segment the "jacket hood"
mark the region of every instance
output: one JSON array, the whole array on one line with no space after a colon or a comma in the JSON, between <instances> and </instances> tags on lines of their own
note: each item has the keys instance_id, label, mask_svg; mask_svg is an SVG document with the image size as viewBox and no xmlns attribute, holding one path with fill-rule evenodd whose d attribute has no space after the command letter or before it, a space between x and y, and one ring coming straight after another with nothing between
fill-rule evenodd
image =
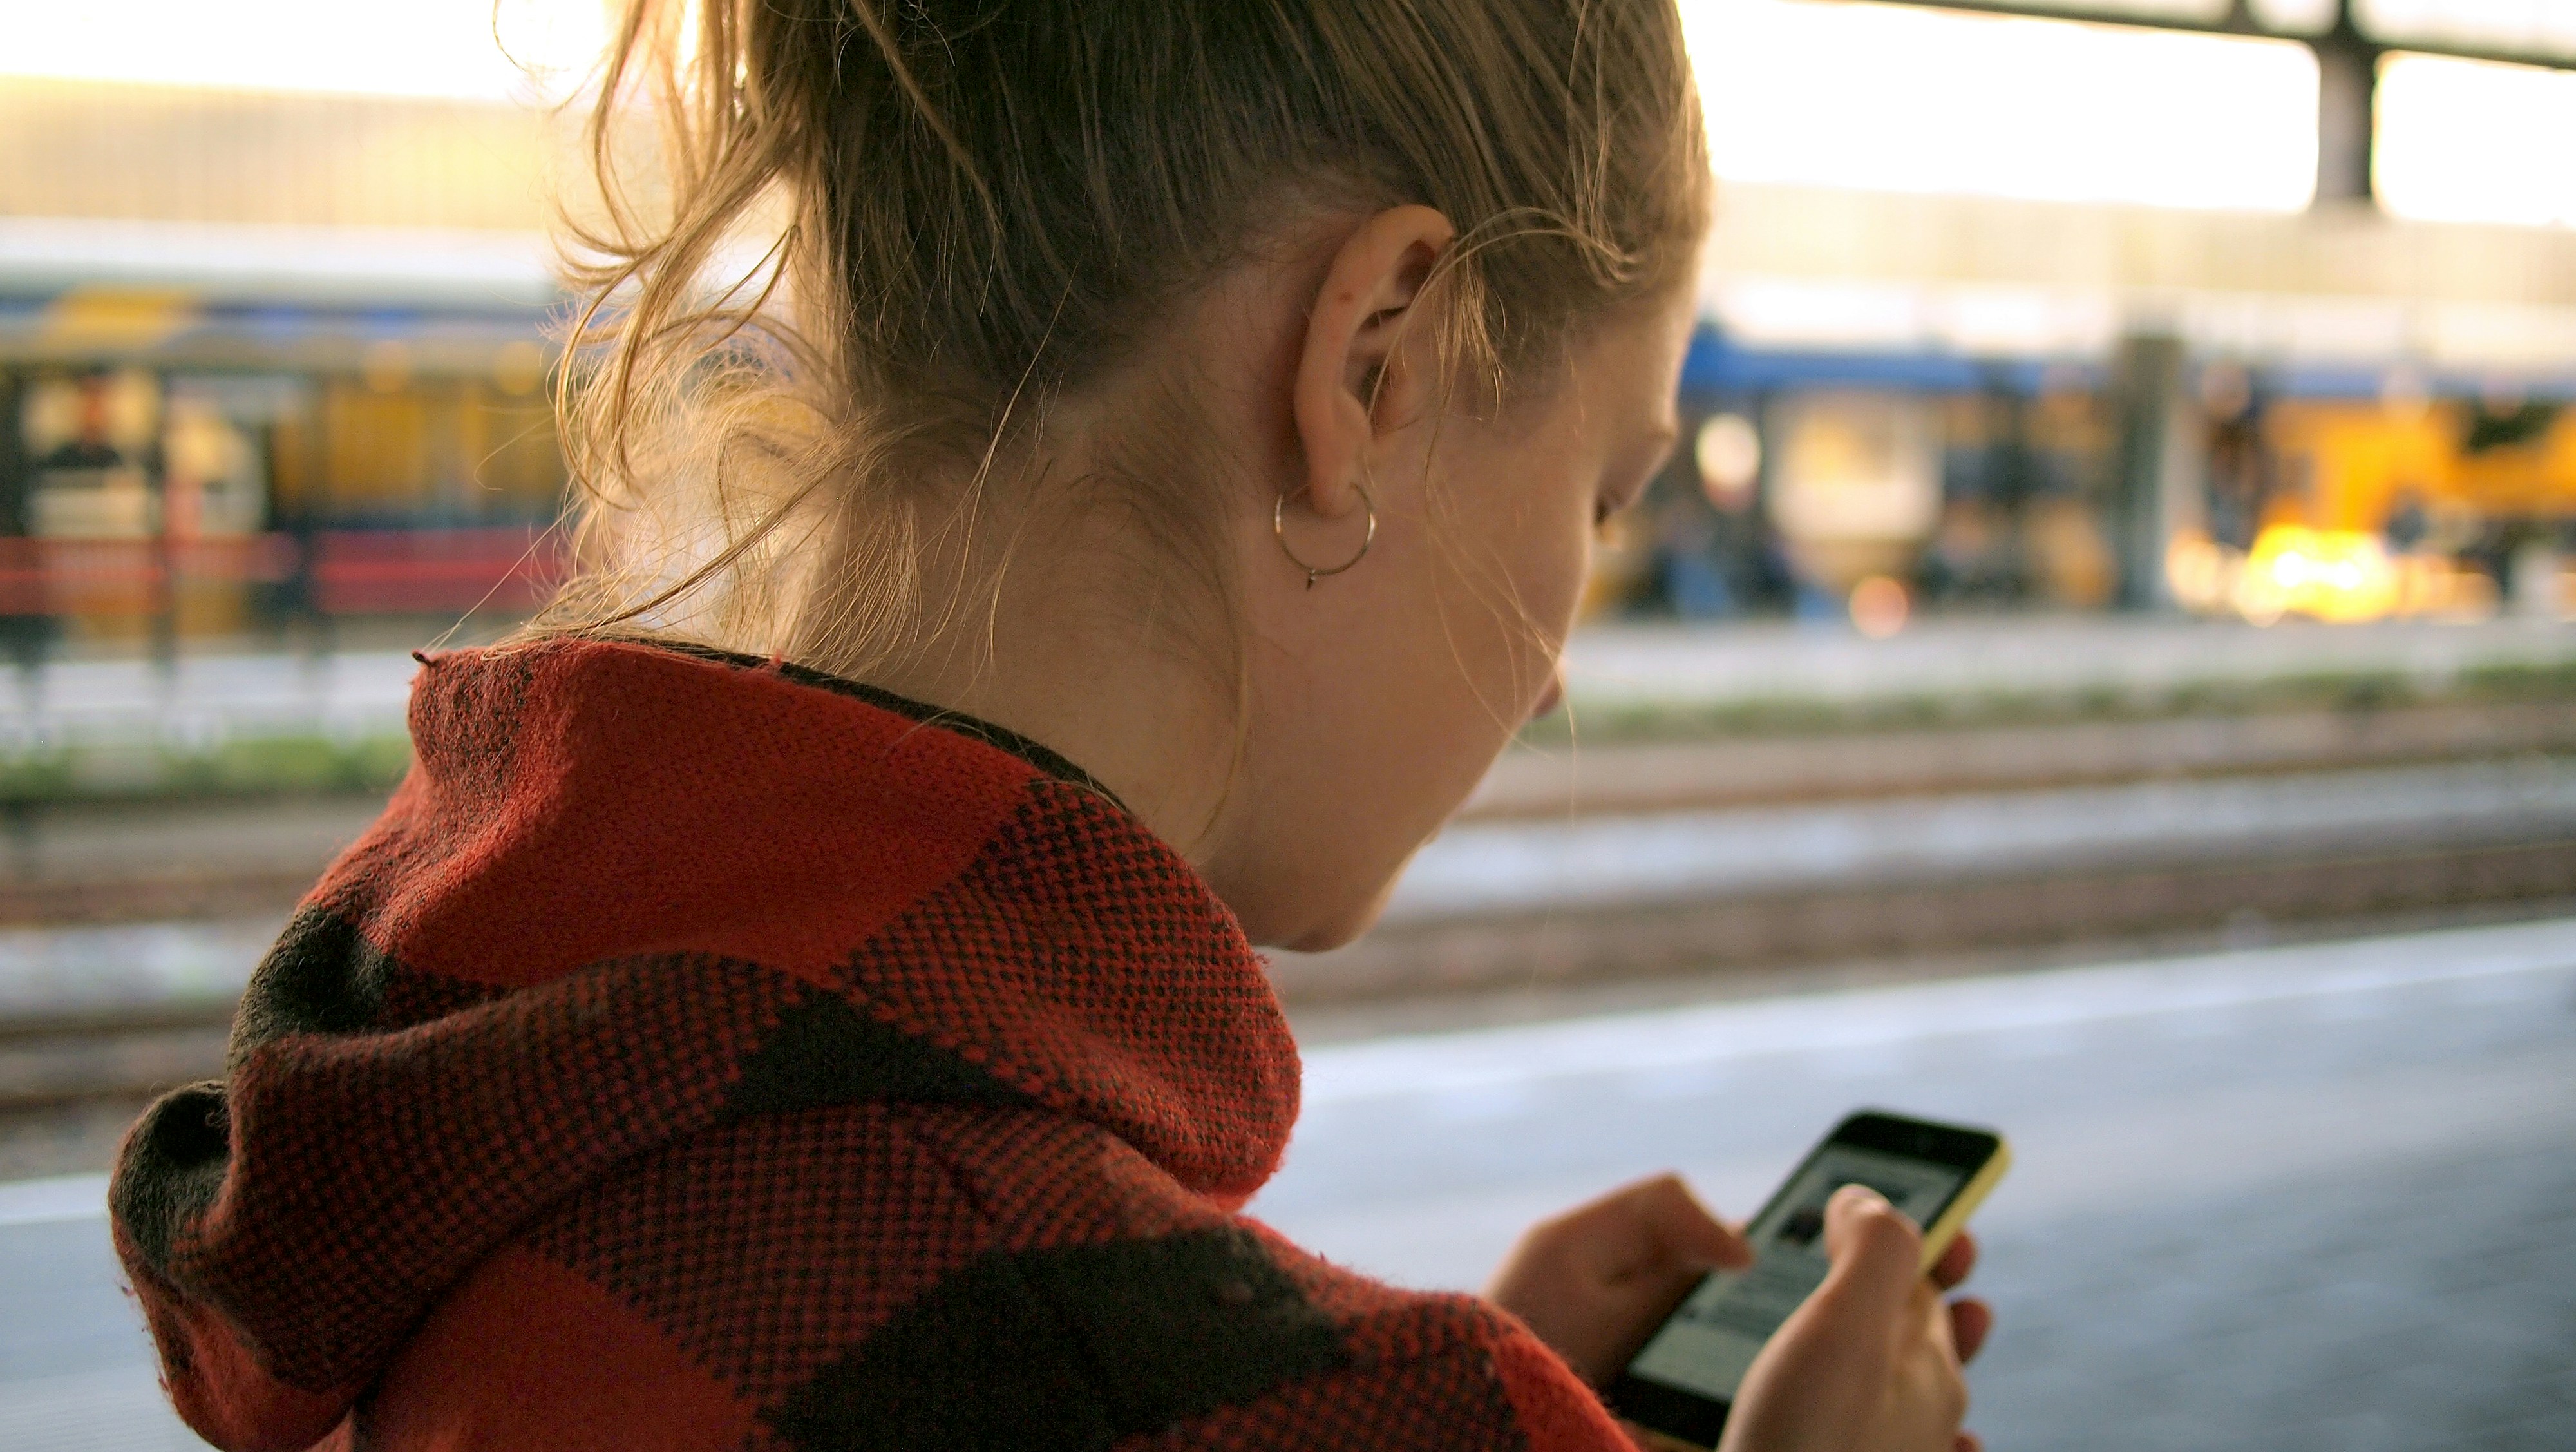
<instances>
[{"instance_id":1,"label":"jacket hood","mask_svg":"<svg viewBox=\"0 0 2576 1452\"><path fill-rule=\"evenodd\" d=\"M864 1101L1034 1104L1099 1124L1223 1208L1238 1207L1275 1169L1297 1107L1296 1054L1260 961L1198 874L1075 769L1019 738L808 672L629 643L559 641L430 657L410 703L416 763L381 819L325 875L256 972L237 1019L225 1079L166 1096L129 1133L110 1195L117 1245L146 1312L181 1415L222 1448L302 1448L328 1433L444 1291L532 1217L645 1151L729 1118Z\"/></svg>"}]
</instances>

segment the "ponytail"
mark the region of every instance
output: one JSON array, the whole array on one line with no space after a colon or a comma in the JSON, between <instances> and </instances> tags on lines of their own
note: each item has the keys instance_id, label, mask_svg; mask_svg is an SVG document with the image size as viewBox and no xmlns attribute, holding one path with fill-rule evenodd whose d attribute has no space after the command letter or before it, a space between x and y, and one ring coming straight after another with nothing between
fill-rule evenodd
<instances>
[{"instance_id":1,"label":"ponytail","mask_svg":"<svg viewBox=\"0 0 2576 1452\"><path fill-rule=\"evenodd\" d=\"M920 615L923 559L976 507L991 467L1050 400L1126 362L1187 292L1276 237L1297 206L1358 210L1419 201L1460 228L1435 277L1446 300L1437 351L1456 386L1500 394L1591 316L1661 286L1687 262L1705 226L1708 174L1674 0L630 0L605 65L589 133L599 220L568 228L568 271L585 304L569 331L557 398L574 479L575 578L536 627L543 633L641 627L763 652L785 648L820 667L859 675L944 628ZM1177 542L1207 541L1218 502L1193 481L1145 466L1129 469L1142 508ZM1221 566L1205 547L1199 571L1222 590Z\"/></svg>"}]
</instances>

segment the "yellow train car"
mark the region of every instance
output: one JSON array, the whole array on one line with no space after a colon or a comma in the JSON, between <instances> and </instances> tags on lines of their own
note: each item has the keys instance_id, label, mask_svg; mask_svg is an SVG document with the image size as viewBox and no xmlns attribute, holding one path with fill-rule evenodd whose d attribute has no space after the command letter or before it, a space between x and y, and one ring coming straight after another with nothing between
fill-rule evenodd
<instances>
[{"instance_id":1,"label":"yellow train car","mask_svg":"<svg viewBox=\"0 0 2576 1452\"><path fill-rule=\"evenodd\" d=\"M2576 521L2576 411L2525 402L2443 400L2394 405L2365 402L2287 401L2272 406L2265 422L2266 441L2280 463L2284 485L2266 510L2266 522L2294 523L2321 530L2380 532L2406 507L2464 512L2491 523Z\"/></svg>"},{"instance_id":2,"label":"yellow train car","mask_svg":"<svg viewBox=\"0 0 2576 1452\"><path fill-rule=\"evenodd\" d=\"M2198 537L2178 540L2171 560L2177 591L2205 609L2228 609L2259 620L2292 613L2330 620L2361 620L2393 615L2477 617L2508 609L2531 615L2576 615L2576 580L2566 568L2571 530L2576 530L2576 410L2515 398L2421 400L2401 397L2390 401L2286 400L2266 409L2261 435L2269 466L2260 489L2259 532L2241 558Z\"/></svg>"}]
</instances>

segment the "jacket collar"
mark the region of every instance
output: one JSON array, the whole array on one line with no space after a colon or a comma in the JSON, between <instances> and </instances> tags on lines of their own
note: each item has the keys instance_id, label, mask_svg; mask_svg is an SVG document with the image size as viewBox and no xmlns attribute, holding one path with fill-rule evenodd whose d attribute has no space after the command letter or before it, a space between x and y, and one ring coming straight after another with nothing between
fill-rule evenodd
<instances>
[{"instance_id":1,"label":"jacket collar","mask_svg":"<svg viewBox=\"0 0 2576 1452\"><path fill-rule=\"evenodd\" d=\"M1102 1126L1194 1193L1234 1209L1275 1169L1298 1105L1296 1053L1259 959L1201 877L1108 796L1034 747L783 669L625 643L564 640L432 657L413 688L414 767L377 824L330 869L255 975L236 1024L227 1080L167 1096L129 1134L111 1196L118 1238L188 1420L286 1444L325 1430L445 1288L536 1216L650 1151L730 1118L858 1102L946 1102L1038 1107Z\"/></svg>"}]
</instances>

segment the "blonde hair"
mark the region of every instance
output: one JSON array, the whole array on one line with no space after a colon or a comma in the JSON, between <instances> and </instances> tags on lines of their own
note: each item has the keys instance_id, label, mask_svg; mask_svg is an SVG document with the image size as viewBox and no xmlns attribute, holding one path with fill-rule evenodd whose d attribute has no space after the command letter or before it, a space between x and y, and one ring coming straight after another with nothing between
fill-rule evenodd
<instances>
[{"instance_id":1,"label":"blonde hair","mask_svg":"<svg viewBox=\"0 0 2576 1452\"><path fill-rule=\"evenodd\" d=\"M574 577L534 627L540 634L642 628L862 676L954 625L924 616L926 558L974 529L987 481L1057 398L1130 362L1188 293L1277 237L1299 209L1431 205L1459 230L1439 264L1439 354L1449 378L1497 397L1580 324L1677 276L1705 228L1708 183L1697 105L1671 0L632 0L608 60L590 135L605 219L571 229L573 277L588 301L571 333L557 397L573 478ZM1187 400L1125 429L1125 459L1098 486L1161 539L1163 575L1229 591L1215 529L1222 505L1178 429Z\"/></svg>"}]
</instances>

